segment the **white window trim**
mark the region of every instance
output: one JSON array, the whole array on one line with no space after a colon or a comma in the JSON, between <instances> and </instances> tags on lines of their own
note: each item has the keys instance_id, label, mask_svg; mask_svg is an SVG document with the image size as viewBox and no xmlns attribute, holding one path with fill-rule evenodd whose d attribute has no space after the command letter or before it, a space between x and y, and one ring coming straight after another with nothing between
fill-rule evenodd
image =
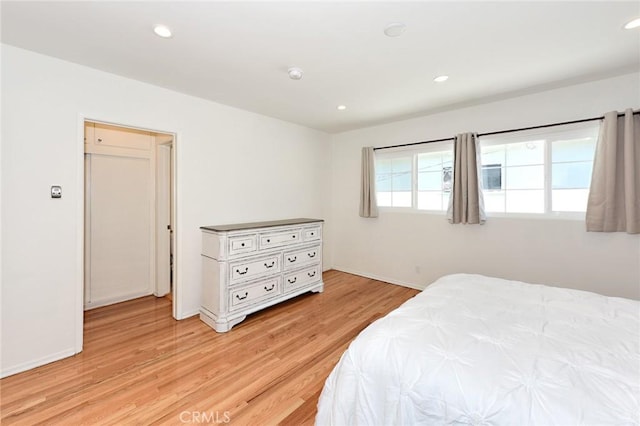
<instances>
[{"instance_id":1,"label":"white window trim","mask_svg":"<svg viewBox=\"0 0 640 426\"><path fill-rule=\"evenodd\" d=\"M480 147L526 142L538 136L544 140L544 181L545 189L544 212L538 213L529 212L525 213L503 212L486 212L487 217L519 218L536 219L552 219L572 220L576 221L585 219L586 212L578 211L552 211L552 175L551 171L553 166L552 159L552 153L550 148L552 143L569 138L575 138L591 136L593 130L600 126L600 122L591 122L557 126L561 129L554 129L551 127L518 132L512 136L498 135L483 136L479 138Z\"/></svg>"},{"instance_id":2,"label":"white window trim","mask_svg":"<svg viewBox=\"0 0 640 426\"><path fill-rule=\"evenodd\" d=\"M553 166L551 155L551 143L568 138L577 138L591 134L595 128L599 127L600 122L590 122L588 123L581 123L548 127L517 132L511 135L500 134L479 137L480 146L501 145L528 141L538 136L545 140L544 147L544 171L545 211L540 213L486 212L487 217L511 219L528 219L585 221L586 212L574 211L551 211L552 201L552 177L551 170ZM429 210L417 208L418 184L417 156L420 154L443 151L453 148L453 138L450 140L427 144L419 146L394 148L388 153L382 154L388 158L412 155L412 207L378 206L380 213L408 213L446 216L446 210Z\"/></svg>"}]
</instances>

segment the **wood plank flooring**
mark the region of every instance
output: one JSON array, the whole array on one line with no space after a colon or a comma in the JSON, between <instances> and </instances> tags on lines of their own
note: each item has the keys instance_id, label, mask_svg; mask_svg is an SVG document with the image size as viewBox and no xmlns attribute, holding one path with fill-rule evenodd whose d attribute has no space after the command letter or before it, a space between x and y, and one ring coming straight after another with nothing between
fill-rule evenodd
<instances>
[{"instance_id":1,"label":"wood plank flooring","mask_svg":"<svg viewBox=\"0 0 640 426\"><path fill-rule=\"evenodd\" d=\"M147 297L85 312L84 351L76 356L0 380L0 418L3 425L62 424L66 425L93 424L133 425L164 424L309 425L314 423L317 401L326 378L352 339L369 324L416 294L414 290L336 271L324 272L325 292L321 294L307 294L254 314L225 334L218 334L195 317L178 322L171 317L171 302L165 298Z\"/></svg>"}]
</instances>

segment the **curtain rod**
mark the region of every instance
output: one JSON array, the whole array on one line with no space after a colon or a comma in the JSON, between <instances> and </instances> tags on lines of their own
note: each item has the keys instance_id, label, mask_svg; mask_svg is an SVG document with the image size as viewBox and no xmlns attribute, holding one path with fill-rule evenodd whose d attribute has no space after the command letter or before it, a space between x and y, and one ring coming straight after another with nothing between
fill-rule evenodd
<instances>
[{"instance_id":1,"label":"curtain rod","mask_svg":"<svg viewBox=\"0 0 640 426\"><path fill-rule=\"evenodd\" d=\"M547 124L535 126L489 132L478 134L478 137L488 136L507 133L530 130L552 127L563 125L575 124L592 121L603 120L605 116L595 117L570 121ZM374 151L395 148L411 146L432 143L450 141L455 140L454 136L449 138L445 138L411 143L380 147L374 147ZM636 111L633 111L633 115L640 114L640 110ZM619 113L617 117L621 117L625 115L624 113Z\"/></svg>"}]
</instances>

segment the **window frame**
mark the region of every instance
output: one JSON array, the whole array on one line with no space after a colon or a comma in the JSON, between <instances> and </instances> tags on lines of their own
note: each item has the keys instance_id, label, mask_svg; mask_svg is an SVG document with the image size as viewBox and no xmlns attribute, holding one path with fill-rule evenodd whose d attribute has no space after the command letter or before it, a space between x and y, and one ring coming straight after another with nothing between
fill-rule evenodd
<instances>
[{"instance_id":1,"label":"window frame","mask_svg":"<svg viewBox=\"0 0 640 426\"><path fill-rule=\"evenodd\" d=\"M537 129L514 132L507 134L479 136L479 148L489 145L505 145L511 143L525 142L536 137L544 140L543 166L544 174L544 211L539 213L531 212L486 212L487 217L526 219L541 219L584 220L586 211L551 211L552 206L553 186L553 165L552 146L553 142L574 138L595 136L596 142L599 134L600 122L588 122L568 125L551 126ZM453 155L453 139L411 147L392 148L389 153L376 152L376 156L380 155L389 158L407 156L411 156L411 206L377 206L381 212L423 214L446 216L447 212L446 205L443 210L423 209L418 208L418 155L445 151L450 150ZM501 178L504 182L505 174ZM558 163L569 163L565 161Z\"/></svg>"},{"instance_id":2,"label":"window frame","mask_svg":"<svg viewBox=\"0 0 640 426\"><path fill-rule=\"evenodd\" d=\"M424 209L417 208L418 200L418 155L439 152L445 152L449 149L453 154L453 139L449 140L425 144L419 147L404 147L389 149L389 153L380 154L376 153L376 162L378 154L387 158L394 158L406 156L411 156L411 206L378 206L379 211L424 214L429 214L446 215L447 209L442 210ZM378 192L376 187L376 193Z\"/></svg>"},{"instance_id":3,"label":"window frame","mask_svg":"<svg viewBox=\"0 0 640 426\"><path fill-rule=\"evenodd\" d=\"M515 132L507 135L492 135L479 137L479 147L495 145L505 145L513 143L520 143L534 140L538 137L544 140L543 168L544 172L544 211L539 213L531 212L498 212L486 211L487 217L524 218L580 220L585 218L586 211L552 211L553 179L553 172L552 143L570 138L575 138L595 136L596 145L600 127L600 122L586 122L567 125L561 125Z\"/></svg>"}]
</instances>

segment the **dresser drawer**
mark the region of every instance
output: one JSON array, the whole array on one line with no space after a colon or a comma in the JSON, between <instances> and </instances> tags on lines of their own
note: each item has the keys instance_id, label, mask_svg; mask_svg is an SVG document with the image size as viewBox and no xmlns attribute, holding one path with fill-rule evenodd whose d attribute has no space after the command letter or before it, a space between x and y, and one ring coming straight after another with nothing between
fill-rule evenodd
<instances>
[{"instance_id":1,"label":"dresser drawer","mask_svg":"<svg viewBox=\"0 0 640 426\"><path fill-rule=\"evenodd\" d=\"M305 268L301 270L289 273L285 273L283 282L284 286L284 291L285 293L296 288L304 286L304 285L319 281L322 277L321 272L321 265L313 265L313 266Z\"/></svg>"},{"instance_id":2,"label":"dresser drawer","mask_svg":"<svg viewBox=\"0 0 640 426\"><path fill-rule=\"evenodd\" d=\"M274 278L262 281L231 291L230 294L231 299L230 302L231 310L237 309L247 305L277 296L282 293L280 280L279 276Z\"/></svg>"},{"instance_id":3,"label":"dresser drawer","mask_svg":"<svg viewBox=\"0 0 640 426\"><path fill-rule=\"evenodd\" d=\"M229 237L229 255L234 255L244 253L249 253L257 250L257 246L256 235L245 235L241 236Z\"/></svg>"},{"instance_id":4,"label":"dresser drawer","mask_svg":"<svg viewBox=\"0 0 640 426\"><path fill-rule=\"evenodd\" d=\"M318 262L320 258L321 250L321 246L315 246L299 250L285 252L283 258L283 266L284 270L289 270L297 267L303 265L311 263Z\"/></svg>"},{"instance_id":5,"label":"dresser drawer","mask_svg":"<svg viewBox=\"0 0 640 426\"><path fill-rule=\"evenodd\" d=\"M275 247L279 247L299 243L301 240L301 230L299 229L285 231L260 234L259 241L260 249L266 249Z\"/></svg>"},{"instance_id":6,"label":"dresser drawer","mask_svg":"<svg viewBox=\"0 0 640 426\"><path fill-rule=\"evenodd\" d=\"M231 283L242 281L258 277L262 275L268 275L274 273L280 272L280 262L281 258L279 253L274 255L265 257L248 259L247 260L235 262L230 264L230 279Z\"/></svg>"},{"instance_id":7,"label":"dresser drawer","mask_svg":"<svg viewBox=\"0 0 640 426\"><path fill-rule=\"evenodd\" d=\"M303 231L303 240L306 241L311 241L320 240L321 238L321 231L320 227L313 227L309 228L304 228Z\"/></svg>"}]
</instances>

